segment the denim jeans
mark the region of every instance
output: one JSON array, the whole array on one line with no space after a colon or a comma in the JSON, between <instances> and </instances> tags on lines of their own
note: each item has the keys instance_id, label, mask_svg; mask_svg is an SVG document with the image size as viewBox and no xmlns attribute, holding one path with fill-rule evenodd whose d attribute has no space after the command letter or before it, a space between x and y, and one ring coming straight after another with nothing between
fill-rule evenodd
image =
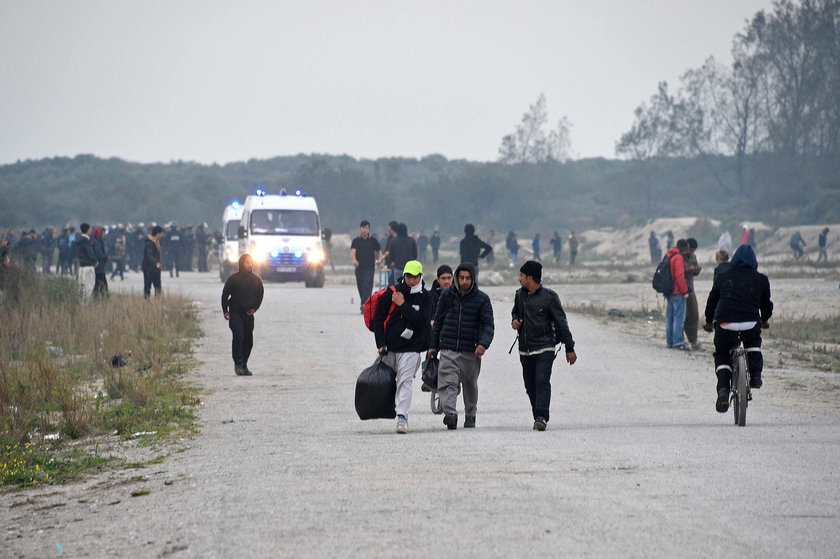
<instances>
[{"instance_id":1,"label":"denim jeans","mask_svg":"<svg viewBox=\"0 0 840 559\"><path fill-rule=\"evenodd\" d=\"M668 347L673 347L683 343L683 329L685 321L686 309L686 299L681 295L670 295L668 299L666 314L666 340Z\"/></svg>"},{"instance_id":2,"label":"denim jeans","mask_svg":"<svg viewBox=\"0 0 840 559\"><path fill-rule=\"evenodd\" d=\"M360 298L360 306L363 306L371 294L373 289L375 267L367 267L363 268L361 266L355 269L356 283Z\"/></svg>"}]
</instances>

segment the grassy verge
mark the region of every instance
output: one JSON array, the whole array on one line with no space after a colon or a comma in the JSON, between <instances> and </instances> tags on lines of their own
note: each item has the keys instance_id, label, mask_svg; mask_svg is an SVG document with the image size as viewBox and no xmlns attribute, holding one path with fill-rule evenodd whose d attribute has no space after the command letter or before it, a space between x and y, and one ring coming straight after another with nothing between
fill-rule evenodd
<instances>
[{"instance_id":1,"label":"grassy verge","mask_svg":"<svg viewBox=\"0 0 840 559\"><path fill-rule=\"evenodd\" d=\"M813 318L803 317L797 318L781 316L773 319L771 328L763 335L766 339L789 351L792 360L820 370L835 372L840 372L840 314L821 318Z\"/></svg>"},{"instance_id":2,"label":"grassy verge","mask_svg":"<svg viewBox=\"0 0 840 559\"><path fill-rule=\"evenodd\" d=\"M93 468L100 468L110 460L98 454L97 445L84 443L104 436L128 438L143 432L157 437L194 428L194 407L198 402L198 389L184 379L192 365L190 356L193 341L200 335L196 314L189 301L174 296L144 300L142 296L114 295L103 301L85 301L77 283L69 278L46 277L11 265L0 269L0 308L5 309L0 330L0 485L28 485L63 482ZM113 356L122 356L117 366L112 365Z\"/></svg>"}]
</instances>

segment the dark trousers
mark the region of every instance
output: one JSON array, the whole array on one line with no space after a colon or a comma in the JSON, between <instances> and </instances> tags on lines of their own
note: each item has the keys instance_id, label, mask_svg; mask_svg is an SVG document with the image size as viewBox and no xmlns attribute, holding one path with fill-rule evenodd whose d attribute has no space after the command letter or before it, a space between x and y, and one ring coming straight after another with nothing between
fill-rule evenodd
<instances>
[{"instance_id":1,"label":"dark trousers","mask_svg":"<svg viewBox=\"0 0 840 559\"><path fill-rule=\"evenodd\" d=\"M699 323L699 316L698 303L695 292L691 291L686 301L686 307L684 327L684 332L687 339L691 345L695 345L697 342Z\"/></svg>"},{"instance_id":2,"label":"dark trousers","mask_svg":"<svg viewBox=\"0 0 840 559\"><path fill-rule=\"evenodd\" d=\"M229 326L232 332L232 357L236 365L247 365L253 346L254 315L247 315L245 311L230 310Z\"/></svg>"},{"instance_id":3,"label":"dark trousers","mask_svg":"<svg viewBox=\"0 0 840 559\"><path fill-rule=\"evenodd\" d=\"M373 289L375 268L362 268L361 266L355 269L355 276L360 299L360 306L364 305L365 301L370 297Z\"/></svg>"},{"instance_id":4,"label":"dark trousers","mask_svg":"<svg viewBox=\"0 0 840 559\"><path fill-rule=\"evenodd\" d=\"M102 270L95 270L95 282L92 295L96 298L107 298L108 294L108 288L107 275L103 268Z\"/></svg>"},{"instance_id":5,"label":"dark trousers","mask_svg":"<svg viewBox=\"0 0 840 559\"><path fill-rule=\"evenodd\" d=\"M111 279L118 275L120 276L121 280L124 280L125 262L125 257L116 257L112 259L114 266L113 271L111 275Z\"/></svg>"},{"instance_id":6,"label":"dark trousers","mask_svg":"<svg viewBox=\"0 0 840 559\"><path fill-rule=\"evenodd\" d=\"M555 354L553 350L533 355L519 357L523 368L523 376L526 392L530 400L534 419L541 417L548 422L551 393L550 379Z\"/></svg>"},{"instance_id":7,"label":"dark trousers","mask_svg":"<svg viewBox=\"0 0 840 559\"><path fill-rule=\"evenodd\" d=\"M161 294L161 269L151 269L153 270L143 269L144 281L144 297L149 299L151 292L151 287L155 286L155 295L157 296Z\"/></svg>"},{"instance_id":8,"label":"dark trousers","mask_svg":"<svg viewBox=\"0 0 840 559\"><path fill-rule=\"evenodd\" d=\"M717 380L717 389L729 389L732 375L730 353L738 342L738 332L722 329L716 323L714 340L715 350L714 357ZM762 343L760 322L754 328L740 333L747 351L747 361L751 378L756 379L760 378L763 368L763 357L760 351L754 350L760 348ZM755 349L750 352L750 348Z\"/></svg>"}]
</instances>

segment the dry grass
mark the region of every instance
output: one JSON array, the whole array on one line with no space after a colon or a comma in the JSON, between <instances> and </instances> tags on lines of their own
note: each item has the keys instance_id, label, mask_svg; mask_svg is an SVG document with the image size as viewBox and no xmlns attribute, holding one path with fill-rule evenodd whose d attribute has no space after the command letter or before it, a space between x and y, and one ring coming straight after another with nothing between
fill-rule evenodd
<instances>
[{"instance_id":1,"label":"dry grass","mask_svg":"<svg viewBox=\"0 0 840 559\"><path fill-rule=\"evenodd\" d=\"M59 455L65 441L114 432L125 436L138 431L156 431L162 434L178 428L190 428L193 420L192 406L197 402L196 390L185 381L182 374L188 370L192 341L200 335L196 315L189 302L176 296L145 300L140 296L115 296L103 301L85 301L76 282L67 278L49 278L24 269L6 266L0 272L0 304L4 310L0 330L0 450L0 467L13 462L19 465L22 457L32 456L29 467L43 469L49 463L63 463ZM28 477L8 468L0 483L19 483ZM125 366L112 367L112 356L123 355ZM52 461L42 459L44 450L53 455Z\"/></svg>"}]
</instances>

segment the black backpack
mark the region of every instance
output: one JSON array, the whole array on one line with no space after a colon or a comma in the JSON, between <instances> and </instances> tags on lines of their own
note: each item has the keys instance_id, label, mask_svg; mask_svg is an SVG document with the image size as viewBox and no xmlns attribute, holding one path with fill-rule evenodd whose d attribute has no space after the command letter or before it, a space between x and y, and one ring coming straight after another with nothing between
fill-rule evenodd
<instances>
[{"instance_id":1,"label":"black backpack","mask_svg":"<svg viewBox=\"0 0 840 559\"><path fill-rule=\"evenodd\" d=\"M674 284L670 268L670 256L666 255L657 266L652 279L652 286L655 291L666 296L670 296L673 292Z\"/></svg>"}]
</instances>

